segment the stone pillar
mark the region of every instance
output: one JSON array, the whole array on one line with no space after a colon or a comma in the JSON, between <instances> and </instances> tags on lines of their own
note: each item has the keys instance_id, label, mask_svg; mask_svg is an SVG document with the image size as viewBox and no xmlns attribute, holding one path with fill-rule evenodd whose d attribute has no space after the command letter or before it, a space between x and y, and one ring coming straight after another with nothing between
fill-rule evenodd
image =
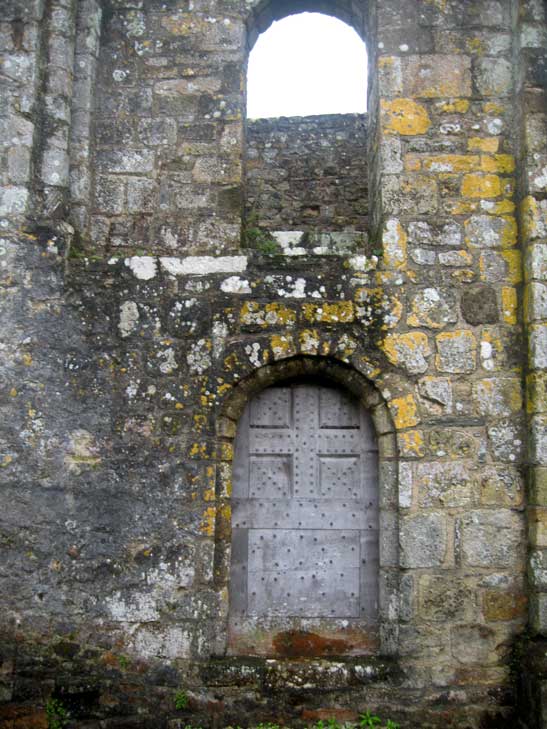
<instances>
[{"instance_id":1,"label":"stone pillar","mask_svg":"<svg viewBox=\"0 0 547 729\"><path fill-rule=\"evenodd\" d=\"M242 202L241 197L241 169L243 114L243 82L245 50L245 28L241 13L217 10L211 2L194 2L189 12L187 2L122 6L104 19L97 82L94 163L95 173L90 232L94 246L127 252L131 250L166 254L219 253L236 249L240 242Z\"/></svg>"},{"instance_id":2,"label":"stone pillar","mask_svg":"<svg viewBox=\"0 0 547 729\"><path fill-rule=\"evenodd\" d=\"M38 93L41 68L41 48L44 32L43 26L44 0L20 0L9 4L2 14L0 29L0 49L3 53L2 68L2 106L0 110L0 170L0 223L5 230L23 219L28 207L33 169L32 151L36 136L36 123L38 112Z\"/></svg>"},{"instance_id":3,"label":"stone pillar","mask_svg":"<svg viewBox=\"0 0 547 729\"><path fill-rule=\"evenodd\" d=\"M100 35L101 7L98 0L82 0L77 7L74 70L74 80L71 115L70 156L70 188L71 222L78 231L86 237L88 233L89 223L93 171L90 164L92 155L91 144L92 127L94 114L96 87L96 77L99 49Z\"/></svg>"},{"instance_id":4,"label":"stone pillar","mask_svg":"<svg viewBox=\"0 0 547 729\"><path fill-rule=\"evenodd\" d=\"M520 90L520 102L522 129L521 222L525 264L524 313L528 344L527 405L529 429L529 539L531 548L529 566L531 592L530 601L530 623L534 633L547 636L547 202L546 198L547 188L547 22L544 5L540 2L524 1L520 3L519 39L522 86Z\"/></svg>"},{"instance_id":5,"label":"stone pillar","mask_svg":"<svg viewBox=\"0 0 547 729\"><path fill-rule=\"evenodd\" d=\"M508 671L496 657L496 647L521 631L525 617L522 484L519 469L524 439L517 299L522 273L514 203L515 179L511 15L509 1L461 3L450 0L421 3L410 0L386 0L373 3L371 27L376 29L372 50L370 187L374 235L384 248L377 283L392 311L381 347L393 368L379 375L379 387L389 400L399 440L400 561L402 566L399 649L415 672L413 681L427 688L479 682L487 686L509 681Z\"/></svg>"}]
</instances>

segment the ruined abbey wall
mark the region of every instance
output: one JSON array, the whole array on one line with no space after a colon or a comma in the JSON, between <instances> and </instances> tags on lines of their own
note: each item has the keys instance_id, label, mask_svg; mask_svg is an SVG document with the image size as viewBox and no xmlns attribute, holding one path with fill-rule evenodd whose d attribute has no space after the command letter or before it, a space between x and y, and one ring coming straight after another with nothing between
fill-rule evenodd
<instances>
[{"instance_id":1,"label":"ruined abbey wall","mask_svg":"<svg viewBox=\"0 0 547 729\"><path fill-rule=\"evenodd\" d=\"M2 107L0 111L1 340L0 681L0 727L47 727L46 706L53 697L70 711L74 725L88 729L243 725L265 721L310 723L326 715L350 719L369 707L406 727L502 727L516 711L533 729L545 722L547 450L545 420L547 232L546 12L543 0L191 0L6 0L0 18ZM379 613L374 642L338 621L288 622L281 641L267 636L252 655L229 637L232 456L238 420L249 398L271 384L300 376L327 378L354 393L373 416L379 451ZM367 236L329 236L327 245L297 245L297 256L245 233L244 207L254 168L245 146L244 92L247 49L272 20L302 9L330 12L355 27L368 43L370 70L365 189L369 191ZM342 232L324 213L317 235ZM178 690L190 697L186 710L174 706Z\"/></svg>"},{"instance_id":2,"label":"ruined abbey wall","mask_svg":"<svg viewBox=\"0 0 547 729\"><path fill-rule=\"evenodd\" d=\"M273 119L250 120L247 125L246 148L246 162L245 217L253 225L268 231L298 231L323 233L332 232L353 232L365 234L368 229L368 186L366 127L366 115L347 114ZM364 251L365 244L361 237L360 244Z\"/></svg>"}]
</instances>

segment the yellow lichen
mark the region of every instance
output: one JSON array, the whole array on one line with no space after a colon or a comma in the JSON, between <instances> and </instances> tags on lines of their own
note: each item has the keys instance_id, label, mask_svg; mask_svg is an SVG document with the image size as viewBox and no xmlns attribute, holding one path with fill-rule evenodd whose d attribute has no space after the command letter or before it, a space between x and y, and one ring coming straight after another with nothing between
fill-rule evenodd
<instances>
[{"instance_id":1,"label":"yellow lichen","mask_svg":"<svg viewBox=\"0 0 547 729\"><path fill-rule=\"evenodd\" d=\"M519 250L505 250L500 252L507 264L507 277L509 282L513 284L519 284L522 280L522 273L521 254Z\"/></svg>"},{"instance_id":2,"label":"yellow lichen","mask_svg":"<svg viewBox=\"0 0 547 729\"><path fill-rule=\"evenodd\" d=\"M398 446L400 457L409 457L420 458L425 455L425 442L423 432L420 430L411 430L398 434Z\"/></svg>"},{"instance_id":3,"label":"yellow lichen","mask_svg":"<svg viewBox=\"0 0 547 729\"><path fill-rule=\"evenodd\" d=\"M507 154L496 154L492 156L481 156L481 169L486 172L501 173L512 173L515 169L515 159L513 155Z\"/></svg>"},{"instance_id":4,"label":"yellow lichen","mask_svg":"<svg viewBox=\"0 0 547 729\"><path fill-rule=\"evenodd\" d=\"M200 531L207 536L214 536L215 528L216 515L217 511L216 507L210 506L203 512L202 519L200 526Z\"/></svg>"},{"instance_id":5,"label":"yellow lichen","mask_svg":"<svg viewBox=\"0 0 547 729\"><path fill-rule=\"evenodd\" d=\"M470 101L466 99L455 99L450 101L441 103L439 109L441 113L446 113L450 114L455 113L465 113L469 110L470 106Z\"/></svg>"},{"instance_id":6,"label":"yellow lichen","mask_svg":"<svg viewBox=\"0 0 547 729\"><path fill-rule=\"evenodd\" d=\"M340 301L340 302L316 304L304 304L303 309L305 319L311 322L332 323L348 323L353 321L354 317L354 312L353 303L348 301Z\"/></svg>"},{"instance_id":7,"label":"yellow lichen","mask_svg":"<svg viewBox=\"0 0 547 729\"><path fill-rule=\"evenodd\" d=\"M306 329L301 331L299 335L299 339L300 349L302 353L312 354L316 354L318 351L320 343L320 336L317 330Z\"/></svg>"},{"instance_id":8,"label":"yellow lichen","mask_svg":"<svg viewBox=\"0 0 547 729\"><path fill-rule=\"evenodd\" d=\"M506 324L513 325L517 325L517 313L518 301L516 288L511 287L502 287L502 309L503 319Z\"/></svg>"},{"instance_id":9,"label":"yellow lichen","mask_svg":"<svg viewBox=\"0 0 547 729\"><path fill-rule=\"evenodd\" d=\"M431 126L431 122L426 108L411 99L405 98L400 98L392 100L381 100L381 110L384 117L383 126L387 134L397 134L407 136L425 134Z\"/></svg>"},{"instance_id":10,"label":"yellow lichen","mask_svg":"<svg viewBox=\"0 0 547 729\"><path fill-rule=\"evenodd\" d=\"M486 153L497 153L499 146L499 139L495 137L489 137L485 138L479 137L471 137L468 141L468 151L478 151Z\"/></svg>"},{"instance_id":11,"label":"yellow lichen","mask_svg":"<svg viewBox=\"0 0 547 729\"><path fill-rule=\"evenodd\" d=\"M417 425L419 421L416 402L412 394L408 394L408 395L394 399L389 402L389 406L393 417L394 423L397 429L403 429Z\"/></svg>"},{"instance_id":12,"label":"yellow lichen","mask_svg":"<svg viewBox=\"0 0 547 729\"><path fill-rule=\"evenodd\" d=\"M394 219L390 219L386 221L382 236L383 250L383 261L386 268L391 269L405 269L407 261L407 234L398 220Z\"/></svg>"},{"instance_id":13,"label":"yellow lichen","mask_svg":"<svg viewBox=\"0 0 547 729\"><path fill-rule=\"evenodd\" d=\"M295 353L295 348L293 340L291 336L289 336L274 334L270 340L270 346L275 360L280 359Z\"/></svg>"},{"instance_id":14,"label":"yellow lichen","mask_svg":"<svg viewBox=\"0 0 547 729\"><path fill-rule=\"evenodd\" d=\"M492 198L500 196L503 190L501 179L496 175L482 174L468 174L463 178L461 192L464 197L475 198Z\"/></svg>"},{"instance_id":15,"label":"yellow lichen","mask_svg":"<svg viewBox=\"0 0 547 729\"><path fill-rule=\"evenodd\" d=\"M488 101L483 104L483 109L485 113L490 114L497 116L503 114L506 109L501 103L497 102Z\"/></svg>"},{"instance_id":16,"label":"yellow lichen","mask_svg":"<svg viewBox=\"0 0 547 729\"><path fill-rule=\"evenodd\" d=\"M474 170L478 170L480 166L480 158L476 155L445 154L427 156L423 161L423 165L424 169L435 172L449 172L453 173L464 172L470 172Z\"/></svg>"}]
</instances>

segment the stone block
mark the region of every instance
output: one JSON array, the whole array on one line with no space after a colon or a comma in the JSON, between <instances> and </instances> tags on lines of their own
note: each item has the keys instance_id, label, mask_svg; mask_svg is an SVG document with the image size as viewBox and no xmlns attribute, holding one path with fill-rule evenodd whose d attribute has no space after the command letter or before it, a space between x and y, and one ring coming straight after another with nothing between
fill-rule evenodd
<instances>
[{"instance_id":1,"label":"stone block","mask_svg":"<svg viewBox=\"0 0 547 729\"><path fill-rule=\"evenodd\" d=\"M444 266L449 267L467 267L473 265L473 259L471 254L465 250L453 250L451 251L443 251L438 254L439 263Z\"/></svg>"},{"instance_id":2,"label":"stone block","mask_svg":"<svg viewBox=\"0 0 547 729\"><path fill-rule=\"evenodd\" d=\"M157 211L158 203L158 194L159 194L157 182L146 178L127 177L127 208L130 213L147 213Z\"/></svg>"},{"instance_id":3,"label":"stone block","mask_svg":"<svg viewBox=\"0 0 547 729\"><path fill-rule=\"evenodd\" d=\"M527 322L531 322L543 319L547 319L547 285L539 282L532 281L527 285L525 292L525 310Z\"/></svg>"},{"instance_id":4,"label":"stone block","mask_svg":"<svg viewBox=\"0 0 547 729\"><path fill-rule=\"evenodd\" d=\"M522 230L524 241L532 241L547 237L547 200L542 199L538 200L531 196L527 196L521 203L522 224ZM541 261L545 262L545 255L543 251L532 250L527 258L529 270L534 270L537 266L537 262L534 260L537 255L541 256Z\"/></svg>"},{"instance_id":5,"label":"stone block","mask_svg":"<svg viewBox=\"0 0 547 729\"><path fill-rule=\"evenodd\" d=\"M441 329L448 325L457 321L456 298L450 290L431 287L424 289L414 296L411 302L409 315L407 317L407 325L414 327L424 327L434 329Z\"/></svg>"},{"instance_id":6,"label":"stone block","mask_svg":"<svg viewBox=\"0 0 547 729\"><path fill-rule=\"evenodd\" d=\"M482 324L490 324L497 323L499 319L499 311L496 291L493 287L482 284L478 284L471 287L465 287L462 296L460 305L463 318L470 324L474 326Z\"/></svg>"},{"instance_id":7,"label":"stone block","mask_svg":"<svg viewBox=\"0 0 547 729\"><path fill-rule=\"evenodd\" d=\"M419 331L400 334L390 334L384 340L382 344L382 348L389 360L395 365L403 368L410 373L415 374L424 373L428 368L428 359L431 354L431 350L428 338L426 334Z\"/></svg>"},{"instance_id":8,"label":"stone block","mask_svg":"<svg viewBox=\"0 0 547 729\"><path fill-rule=\"evenodd\" d=\"M464 176L461 187L461 193L463 197L488 199L489 198L495 198L501 195L503 190L501 179L497 175L489 174L481 174L471 173Z\"/></svg>"},{"instance_id":9,"label":"stone block","mask_svg":"<svg viewBox=\"0 0 547 729\"><path fill-rule=\"evenodd\" d=\"M23 184L23 185L29 180L31 157L30 152L30 148L25 146L14 146L8 149L8 172L10 180L14 185Z\"/></svg>"},{"instance_id":10,"label":"stone block","mask_svg":"<svg viewBox=\"0 0 547 729\"><path fill-rule=\"evenodd\" d=\"M517 463L521 461L524 451L524 434L523 423L521 419L517 417L510 418L499 421L494 425L488 427L488 438L491 449L496 459L504 462Z\"/></svg>"},{"instance_id":11,"label":"stone block","mask_svg":"<svg viewBox=\"0 0 547 729\"><path fill-rule=\"evenodd\" d=\"M509 95L512 87L512 68L510 62L505 59L499 58L480 58L474 62L474 75L475 83L479 92L482 96L489 97L489 96L502 97Z\"/></svg>"},{"instance_id":12,"label":"stone block","mask_svg":"<svg viewBox=\"0 0 547 729\"><path fill-rule=\"evenodd\" d=\"M541 635L547 635L547 593L539 593L535 592L530 595L529 606L529 617L530 626L534 633Z\"/></svg>"},{"instance_id":13,"label":"stone block","mask_svg":"<svg viewBox=\"0 0 547 729\"><path fill-rule=\"evenodd\" d=\"M98 212L107 215L113 215L120 214L126 210L126 179L121 177L101 175L96 177L95 192L95 205Z\"/></svg>"},{"instance_id":14,"label":"stone block","mask_svg":"<svg viewBox=\"0 0 547 729\"><path fill-rule=\"evenodd\" d=\"M438 209L438 187L437 182L433 177L426 175L405 175L397 178L391 177L386 179L382 190L385 213L391 215L401 215L405 214L422 215L434 214Z\"/></svg>"},{"instance_id":15,"label":"stone block","mask_svg":"<svg viewBox=\"0 0 547 729\"><path fill-rule=\"evenodd\" d=\"M467 460L466 461L444 462L422 462L416 465L414 484L418 497L418 502L421 508L451 508L467 506L473 502L476 482L475 478L473 461Z\"/></svg>"},{"instance_id":16,"label":"stone block","mask_svg":"<svg viewBox=\"0 0 547 729\"><path fill-rule=\"evenodd\" d=\"M477 343L474 334L467 330L458 330L451 332L447 332L437 335L436 340L437 349L436 362L437 369L442 372L457 373L465 373L474 371L476 367L476 357Z\"/></svg>"},{"instance_id":17,"label":"stone block","mask_svg":"<svg viewBox=\"0 0 547 729\"><path fill-rule=\"evenodd\" d=\"M453 408L453 396L451 383L448 379L433 377L426 377L419 381L419 391L421 398L422 407L429 413L434 415L447 414L452 412Z\"/></svg>"},{"instance_id":18,"label":"stone block","mask_svg":"<svg viewBox=\"0 0 547 729\"><path fill-rule=\"evenodd\" d=\"M532 245L528 246L525 257L525 268L529 278L540 280L547 280L547 244L537 243Z\"/></svg>"},{"instance_id":19,"label":"stone block","mask_svg":"<svg viewBox=\"0 0 547 729\"><path fill-rule=\"evenodd\" d=\"M511 621L521 619L525 617L527 606L527 599L525 595L519 592L510 592L495 590L486 590L483 595L483 614L486 622Z\"/></svg>"},{"instance_id":20,"label":"stone block","mask_svg":"<svg viewBox=\"0 0 547 729\"><path fill-rule=\"evenodd\" d=\"M426 621L443 622L461 621L472 618L474 610L474 591L464 580L454 575L424 575L420 577L418 591L418 604L419 616Z\"/></svg>"},{"instance_id":21,"label":"stone block","mask_svg":"<svg viewBox=\"0 0 547 729\"><path fill-rule=\"evenodd\" d=\"M527 403L527 411L530 413L547 413L547 372L538 372L529 373L526 379Z\"/></svg>"},{"instance_id":22,"label":"stone block","mask_svg":"<svg viewBox=\"0 0 547 729\"><path fill-rule=\"evenodd\" d=\"M103 151L98 154L97 162L101 171L112 173L121 173L140 174L150 172L154 169L154 151L146 149L137 150L131 149L119 150L115 149L111 151Z\"/></svg>"},{"instance_id":23,"label":"stone block","mask_svg":"<svg viewBox=\"0 0 547 729\"><path fill-rule=\"evenodd\" d=\"M547 415L543 414L533 415L529 422L529 453L531 462L540 465L547 465Z\"/></svg>"},{"instance_id":24,"label":"stone block","mask_svg":"<svg viewBox=\"0 0 547 729\"><path fill-rule=\"evenodd\" d=\"M537 589L544 592L547 592L547 549L534 549L529 553L528 568L528 573L530 584Z\"/></svg>"},{"instance_id":25,"label":"stone block","mask_svg":"<svg viewBox=\"0 0 547 729\"><path fill-rule=\"evenodd\" d=\"M536 369L543 369L547 368L547 323L530 325L529 332L529 339L528 343L530 367Z\"/></svg>"},{"instance_id":26,"label":"stone block","mask_svg":"<svg viewBox=\"0 0 547 729\"><path fill-rule=\"evenodd\" d=\"M469 218L465 223L465 241L471 248L478 247L484 247L488 248L497 247L509 247L516 244L517 236L516 220L512 217L500 217L488 215L476 215Z\"/></svg>"},{"instance_id":27,"label":"stone block","mask_svg":"<svg viewBox=\"0 0 547 729\"><path fill-rule=\"evenodd\" d=\"M68 186L69 162L67 151L63 149L50 148L45 151L43 159L41 176L44 183L53 186Z\"/></svg>"},{"instance_id":28,"label":"stone block","mask_svg":"<svg viewBox=\"0 0 547 729\"><path fill-rule=\"evenodd\" d=\"M26 209L28 198L28 191L25 187L17 186L13 186L0 189L0 216L8 216L20 215L24 213Z\"/></svg>"},{"instance_id":29,"label":"stone block","mask_svg":"<svg viewBox=\"0 0 547 729\"><path fill-rule=\"evenodd\" d=\"M432 513L406 517L401 519L400 539L401 557L401 567L406 568L438 567L442 566L446 558L448 541L446 519L443 514Z\"/></svg>"},{"instance_id":30,"label":"stone block","mask_svg":"<svg viewBox=\"0 0 547 729\"><path fill-rule=\"evenodd\" d=\"M497 663L498 659L496 649L498 645L498 636L494 630L484 625L459 625L451 628L451 639L452 653L455 659L466 666L470 664L493 665Z\"/></svg>"},{"instance_id":31,"label":"stone block","mask_svg":"<svg viewBox=\"0 0 547 729\"><path fill-rule=\"evenodd\" d=\"M482 468L479 473L478 480L480 499L481 504L485 506L510 507L520 507L523 501L524 489L523 479L517 467L512 467L505 465L490 465Z\"/></svg>"},{"instance_id":32,"label":"stone block","mask_svg":"<svg viewBox=\"0 0 547 729\"><path fill-rule=\"evenodd\" d=\"M462 55L435 54L429 55L423 55L406 57L403 62L403 91L404 95L415 98L470 97L472 93L471 74L471 63L469 57Z\"/></svg>"},{"instance_id":33,"label":"stone block","mask_svg":"<svg viewBox=\"0 0 547 729\"><path fill-rule=\"evenodd\" d=\"M392 101L381 100L381 113L382 127L387 134L397 134L403 136L412 136L426 134L431 125L431 121L428 112L424 106L408 98L399 98Z\"/></svg>"},{"instance_id":34,"label":"stone block","mask_svg":"<svg viewBox=\"0 0 547 729\"><path fill-rule=\"evenodd\" d=\"M475 402L477 410L481 415L496 417L506 417L519 412L522 408L522 391L520 380L516 378L488 378L476 382L473 386L473 398Z\"/></svg>"},{"instance_id":35,"label":"stone block","mask_svg":"<svg viewBox=\"0 0 547 729\"><path fill-rule=\"evenodd\" d=\"M507 509L487 510L474 510L458 519L457 528L460 540L459 551L464 564L469 567L494 568L514 568L522 562L524 552L522 539L523 535L523 525L522 516Z\"/></svg>"}]
</instances>

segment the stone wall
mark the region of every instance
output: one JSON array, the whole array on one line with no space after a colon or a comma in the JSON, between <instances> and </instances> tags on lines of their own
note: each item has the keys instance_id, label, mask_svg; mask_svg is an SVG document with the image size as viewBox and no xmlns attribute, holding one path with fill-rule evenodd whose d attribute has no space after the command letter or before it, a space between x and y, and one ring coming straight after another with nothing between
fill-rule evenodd
<instances>
[{"instance_id":1,"label":"stone wall","mask_svg":"<svg viewBox=\"0 0 547 729\"><path fill-rule=\"evenodd\" d=\"M10 0L2 7L3 81L6 91L0 200L2 293L0 583L0 727L46 727L46 707L57 699L85 729L203 726L278 721L303 724L329 715L349 719L368 708L400 721L403 727L500 727L510 722L516 701L514 679L526 654L517 641L528 621L534 640L529 656L537 680L524 681L520 713L533 728L545 720L542 652L544 629L544 331L543 282L545 278L544 5L538 0L318 1L168 0ZM371 655L335 656L327 647L347 636L343 624L329 635L296 625L315 648L310 656L269 648L269 658L227 655L231 521L231 464L237 421L248 398L274 381L305 374L330 378L356 393L375 416L380 462L379 649ZM244 72L248 43L273 20L294 10L326 10L353 24L368 41L371 79L367 141L371 249L316 245L294 250L241 246ZM178 690L191 698L184 711L174 705ZM331 235L335 220L326 216L318 235Z\"/></svg>"},{"instance_id":2,"label":"stone wall","mask_svg":"<svg viewBox=\"0 0 547 729\"><path fill-rule=\"evenodd\" d=\"M332 232L349 231L366 232L368 227L368 201L366 153L366 115L326 115L314 117L249 120L247 125L246 170L246 218L256 226L271 231L305 231Z\"/></svg>"}]
</instances>

